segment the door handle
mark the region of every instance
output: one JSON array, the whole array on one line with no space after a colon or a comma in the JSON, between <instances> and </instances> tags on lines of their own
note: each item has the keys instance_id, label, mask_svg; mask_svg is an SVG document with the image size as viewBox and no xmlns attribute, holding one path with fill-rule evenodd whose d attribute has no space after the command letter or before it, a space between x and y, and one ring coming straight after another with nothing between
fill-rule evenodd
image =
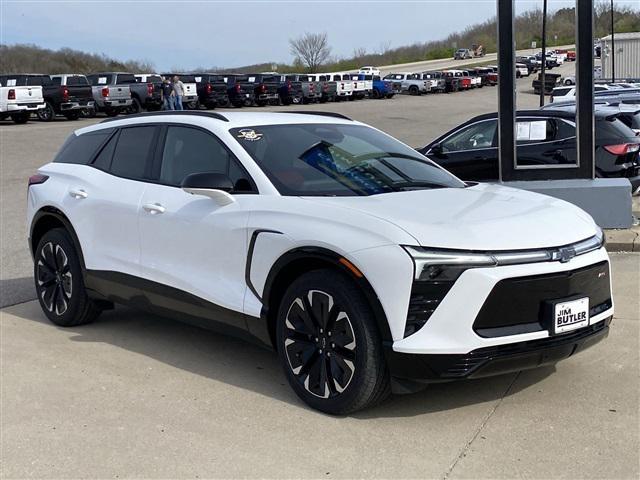
<instances>
[{"instance_id":1,"label":"door handle","mask_svg":"<svg viewBox=\"0 0 640 480\"><path fill-rule=\"evenodd\" d=\"M84 199L88 197L88 193L83 189L81 188L77 188L75 189L70 189L69 191L69 195L74 198L77 199Z\"/></svg>"},{"instance_id":2,"label":"door handle","mask_svg":"<svg viewBox=\"0 0 640 480\"><path fill-rule=\"evenodd\" d=\"M149 213L153 215L160 214L164 213L166 209L165 207L158 203L151 203L143 205L143 209Z\"/></svg>"},{"instance_id":3,"label":"door handle","mask_svg":"<svg viewBox=\"0 0 640 480\"><path fill-rule=\"evenodd\" d=\"M555 150L550 152L546 152L542 155L551 157L560 156L564 154L564 153L562 149L557 149Z\"/></svg>"}]
</instances>

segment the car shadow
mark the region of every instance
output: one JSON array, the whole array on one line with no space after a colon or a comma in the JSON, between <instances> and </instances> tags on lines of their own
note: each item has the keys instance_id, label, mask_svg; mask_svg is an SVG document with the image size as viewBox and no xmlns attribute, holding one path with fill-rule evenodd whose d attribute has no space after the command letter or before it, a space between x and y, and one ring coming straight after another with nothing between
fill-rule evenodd
<instances>
[{"instance_id":1,"label":"car shadow","mask_svg":"<svg viewBox=\"0 0 640 480\"><path fill-rule=\"evenodd\" d=\"M289 386L279 363L277 355L272 351L241 340L170 319L123 307L104 312L96 322L80 327L66 328L51 326L65 332L72 332L71 340L75 342L104 343L145 356L179 369L217 381L225 383L285 402L295 407L308 409L297 397ZM540 381L555 371L554 366L520 373L516 383L516 373L483 379L429 385L425 390L410 395L395 395L376 407L351 415L354 419L363 419L397 417L411 417L428 413L453 410L470 405L495 401L523 390ZM33 315L21 315L21 310L10 313L27 320L50 324L34 303Z\"/></svg>"}]
</instances>

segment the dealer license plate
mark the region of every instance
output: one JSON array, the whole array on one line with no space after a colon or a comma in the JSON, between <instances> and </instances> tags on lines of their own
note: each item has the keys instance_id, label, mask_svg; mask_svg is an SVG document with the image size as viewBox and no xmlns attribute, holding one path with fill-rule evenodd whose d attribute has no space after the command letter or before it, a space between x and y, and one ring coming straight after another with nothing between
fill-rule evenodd
<instances>
[{"instance_id":1,"label":"dealer license plate","mask_svg":"<svg viewBox=\"0 0 640 480\"><path fill-rule=\"evenodd\" d=\"M585 297L579 299L556 303L554 307L553 330L553 334L566 333L589 325L589 298Z\"/></svg>"}]
</instances>

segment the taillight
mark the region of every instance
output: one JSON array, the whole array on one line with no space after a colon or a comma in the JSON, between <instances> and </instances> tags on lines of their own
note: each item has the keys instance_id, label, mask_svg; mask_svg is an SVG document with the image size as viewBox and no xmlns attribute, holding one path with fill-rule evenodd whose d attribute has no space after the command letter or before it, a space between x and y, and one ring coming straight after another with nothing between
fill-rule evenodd
<instances>
[{"instance_id":1,"label":"taillight","mask_svg":"<svg viewBox=\"0 0 640 480\"><path fill-rule=\"evenodd\" d=\"M329 91L328 90L328 85L327 83L323 83L322 90L325 92Z\"/></svg>"},{"instance_id":2,"label":"taillight","mask_svg":"<svg viewBox=\"0 0 640 480\"><path fill-rule=\"evenodd\" d=\"M260 87L260 91L263 93L265 93L267 89L266 86L267 85L261 84Z\"/></svg>"},{"instance_id":3,"label":"taillight","mask_svg":"<svg viewBox=\"0 0 640 480\"><path fill-rule=\"evenodd\" d=\"M69 100L69 91L67 87L63 85L62 90L62 97L65 102Z\"/></svg>"},{"instance_id":4,"label":"taillight","mask_svg":"<svg viewBox=\"0 0 640 480\"><path fill-rule=\"evenodd\" d=\"M310 91L315 91L315 86L312 82L309 87L310 89Z\"/></svg>"},{"instance_id":5,"label":"taillight","mask_svg":"<svg viewBox=\"0 0 640 480\"><path fill-rule=\"evenodd\" d=\"M8 92L8 100L15 100L16 98L16 96L15 89L10 89Z\"/></svg>"},{"instance_id":6,"label":"taillight","mask_svg":"<svg viewBox=\"0 0 640 480\"><path fill-rule=\"evenodd\" d=\"M148 96L152 96L154 91L154 87L152 83L148 83L147 86L147 90Z\"/></svg>"},{"instance_id":7,"label":"taillight","mask_svg":"<svg viewBox=\"0 0 640 480\"><path fill-rule=\"evenodd\" d=\"M31 185L36 185L44 183L49 177L46 175L39 174L35 174L35 175L30 176L28 180L28 187L33 186Z\"/></svg>"},{"instance_id":8,"label":"taillight","mask_svg":"<svg viewBox=\"0 0 640 480\"><path fill-rule=\"evenodd\" d=\"M240 84L236 84L235 86L235 90L238 94L239 93L241 92L241 88Z\"/></svg>"},{"instance_id":9,"label":"taillight","mask_svg":"<svg viewBox=\"0 0 640 480\"><path fill-rule=\"evenodd\" d=\"M619 144L615 145L607 145L603 147L606 151L614 155L624 155L630 153L637 152L640 148L640 144Z\"/></svg>"},{"instance_id":10,"label":"taillight","mask_svg":"<svg viewBox=\"0 0 640 480\"><path fill-rule=\"evenodd\" d=\"M108 97L109 95L109 87L103 87L101 91L102 98L103 97Z\"/></svg>"},{"instance_id":11,"label":"taillight","mask_svg":"<svg viewBox=\"0 0 640 480\"><path fill-rule=\"evenodd\" d=\"M206 94L211 94L212 92L212 85L209 83L207 83L205 87Z\"/></svg>"},{"instance_id":12,"label":"taillight","mask_svg":"<svg viewBox=\"0 0 640 480\"><path fill-rule=\"evenodd\" d=\"M290 92L291 90L291 88L292 86L290 81L288 81L286 87L287 87L287 91Z\"/></svg>"}]
</instances>

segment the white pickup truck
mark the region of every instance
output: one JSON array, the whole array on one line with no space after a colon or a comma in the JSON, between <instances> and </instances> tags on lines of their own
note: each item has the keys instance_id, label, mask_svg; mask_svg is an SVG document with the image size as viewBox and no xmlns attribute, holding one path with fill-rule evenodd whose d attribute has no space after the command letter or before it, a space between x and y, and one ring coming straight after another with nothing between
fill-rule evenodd
<instances>
[{"instance_id":1,"label":"white pickup truck","mask_svg":"<svg viewBox=\"0 0 640 480\"><path fill-rule=\"evenodd\" d=\"M42 88L41 86L18 86L5 76L0 76L0 121L10 117L15 123L19 124L26 123L29 119L30 115L45 107Z\"/></svg>"},{"instance_id":2,"label":"white pickup truck","mask_svg":"<svg viewBox=\"0 0 640 480\"><path fill-rule=\"evenodd\" d=\"M365 80L359 80L358 74L348 73L342 73L342 80L347 81L351 81L353 85L353 92L352 99L361 99L367 96L366 84Z\"/></svg>"},{"instance_id":3,"label":"white pickup truck","mask_svg":"<svg viewBox=\"0 0 640 480\"><path fill-rule=\"evenodd\" d=\"M327 74L330 76L331 80L336 82L336 101L339 101L343 99L350 99L353 94L354 86L353 81L349 80L343 80L342 74L338 73Z\"/></svg>"}]
</instances>

